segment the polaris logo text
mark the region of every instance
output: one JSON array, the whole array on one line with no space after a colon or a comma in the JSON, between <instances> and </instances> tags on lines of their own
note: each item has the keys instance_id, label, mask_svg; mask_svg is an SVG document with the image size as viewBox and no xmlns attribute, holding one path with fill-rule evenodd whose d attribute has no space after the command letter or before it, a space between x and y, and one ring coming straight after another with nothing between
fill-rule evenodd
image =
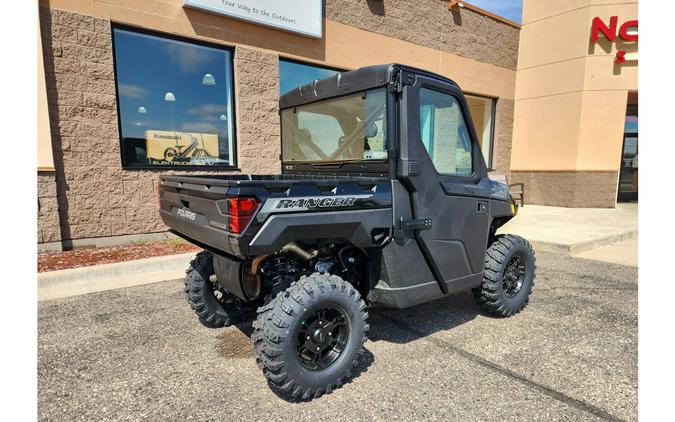
<instances>
[{"instance_id":1,"label":"polaris logo text","mask_svg":"<svg viewBox=\"0 0 675 422\"><path fill-rule=\"evenodd\" d=\"M181 208L176 210L176 212L178 216L189 220L194 221L196 216L196 214L188 209Z\"/></svg>"},{"instance_id":2,"label":"polaris logo text","mask_svg":"<svg viewBox=\"0 0 675 422\"><path fill-rule=\"evenodd\" d=\"M353 206L358 198L354 197L320 198L283 199L277 202L275 209L310 209L321 208L344 207Z\"/></svg>"}]
</instances>

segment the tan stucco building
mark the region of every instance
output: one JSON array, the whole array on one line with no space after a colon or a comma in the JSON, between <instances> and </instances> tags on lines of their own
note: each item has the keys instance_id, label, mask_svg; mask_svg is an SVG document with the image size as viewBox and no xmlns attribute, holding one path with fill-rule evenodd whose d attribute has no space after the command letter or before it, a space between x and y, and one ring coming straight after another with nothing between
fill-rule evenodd
<instances>
[{"instance_id":1,"label":"tan stucco building","mask_svg":"<svg viewBox=\"0 0 675 422\"><path fill-rule=\"evenodd\" d=\"M511 142L520 26L468 4L451 7L447 0L405 1L317 0L322 10L318 17L321 36L312 37L185 6L183 0L40 0L40 68L39 93L38 241L42 248L100 245L132 239L148 239L166 231L157 213L157 181L159 172L278 173L280 152L278 102L281 89L304 81L298 75L318 75L380 63L399 62L433 71L455 80L470 97L469 102L486 160L496 173L507 173L511 166ZM204 139L218 138L218 148L206 146ZM279 0L269 7L295 2Z\"/></svg>"},{"instance_id":2,"label":"tan stucco building","mask_svg":"<svg viewBox=\"0 0 675 422\"><path fill-rule=\"evenodd\" d=\"M554 1L524 0L519 52L511 164L511 181L525 183L526 203L579 207L614 207L617 200L637 200L637 30L638 0L584 0ZM597 18L596 22L597 42L593 40L593 22ZM603 30L598 30L600 23L604 24Z\"/></svg>"}]
</instances>

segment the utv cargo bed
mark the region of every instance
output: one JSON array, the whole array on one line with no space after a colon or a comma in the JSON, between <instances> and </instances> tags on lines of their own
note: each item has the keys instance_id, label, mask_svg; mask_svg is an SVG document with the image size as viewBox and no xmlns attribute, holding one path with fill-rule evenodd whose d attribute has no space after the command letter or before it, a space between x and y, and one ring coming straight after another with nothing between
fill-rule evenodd
<instances>
[{"instance_id":1,"label":"utv cargo bed","mask_svg":"<svg viewBox=\"0 0 675 422\"><path fill-rule=\"evenodd\" d=\"M302 231L314 234L319 231L339 237L352 236L353 240L366 246L372 246L370 231L382 227L391 227L391 194L390 181L386 178L349 176L289 175L222 175L186 176L160 175L159 195L160 199L160 214L163 221L176 234L213 252L243 258L249 255L267 253L267 249L281 247L285 237L302 238ZM256 234L275 208L275 218L282 221L276 230L266 230L265 237L277 237L269 241L264 238L255 238ZM312 225L314 211L323 211L321 220Z\"/></svg>"}]
</instances>

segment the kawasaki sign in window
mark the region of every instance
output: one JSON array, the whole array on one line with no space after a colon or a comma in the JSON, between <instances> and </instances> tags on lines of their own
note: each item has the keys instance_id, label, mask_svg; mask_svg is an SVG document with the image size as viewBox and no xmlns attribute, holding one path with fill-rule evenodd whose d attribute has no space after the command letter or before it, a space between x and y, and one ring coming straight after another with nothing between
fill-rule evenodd
<instances>
[{"instance_id":1,"label":"kawasaki sign in window","mask_svg":"<svg viewBox=\"0 0 675 422\"><path fill-rule=\"evenodd\" d=\"M225 48L158 36L151 33L113 26L115 69L121 142L122 162L124 167L175 167L200 166L235 167L234 115L233 110L232 52Z\"/></svg>"}]
</instances>

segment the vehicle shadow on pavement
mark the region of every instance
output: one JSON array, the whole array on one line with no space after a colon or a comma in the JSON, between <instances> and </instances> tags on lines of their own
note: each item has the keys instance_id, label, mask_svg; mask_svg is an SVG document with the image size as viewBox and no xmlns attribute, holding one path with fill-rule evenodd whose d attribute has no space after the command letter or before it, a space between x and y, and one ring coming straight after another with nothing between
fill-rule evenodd
<instances>
[{"instance_id":1,"label":"vehicle shadow on pavement","mask_svg":"<svg viewBox=\"0 0 675 422\"><path fill-rule=\"evenodd\" d=\"M471 321L481 314L479 308L473 300L471 293L465 292L402 310L381 308L377 308L369 310L370 318L370 327L369 340L374 341L383 341L402 344L414 341L437 332L449 330Z\"/></svg>"},{"instance_id":2,"label":"vehicle shadow on pavement","mask_svg":"<svg viewBox=\"0 0 675 422\"><path fill-rule=\"evenodd\" d=\"M470 292L463 292L405 309L373 308L369 309L369 320L370 328L368 336L369 341L383 341L402 344L413 341L436 332L450 330L474 319L479 315L484 315L474 300ZM235 325L237 329L250 338L253 332L252 322ZM416 328L412 331L410 327Z\"/></svg>"},{"instance_id":3,"label":"vehicle shadow on pavement","mask_svg":"<svg viewBox=\"0 0 675 422\"><path fill-rule=\"evenodd\" d=\"M369 320L370 328L368 337L370 341L382 341L399 344L406 344L437 332L450 330L474 319L480 314L479 310L470 293L461 293L403 310L382 308L373 308L369 310ZM224 357L244 357L250 355L250 338L253 332L252 322L235 325L237 330L227 331L217 337L220 341L216 347L219 354ZM375 357L365 344L364 351L350 377L343 380L343 384L349 384L366 372L375 361ZM303 400L292 399L279 395L281 399L291 403L303 402Z\"/></svg>"}]
</instances>

